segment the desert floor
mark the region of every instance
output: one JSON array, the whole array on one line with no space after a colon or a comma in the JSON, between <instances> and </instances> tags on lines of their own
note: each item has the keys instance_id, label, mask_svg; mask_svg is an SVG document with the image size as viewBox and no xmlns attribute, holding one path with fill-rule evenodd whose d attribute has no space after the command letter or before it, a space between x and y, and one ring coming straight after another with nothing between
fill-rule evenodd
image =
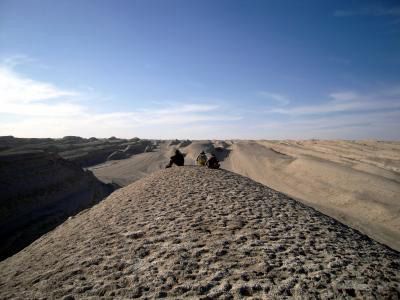
<instances>
[{"instance_id":1,"label":"desert floor","mask_svg":"<svg viewBox=\"0 0 400 300\"><path fill-rule=\"evenodd\" d=\"M180 144L164 142L152 152L135 155L128 159L108 162L91 168L96 176L107 183L112 181L124 186L157 170L164 168L175 147L186 154L186 164L193 165L198 154L203 150L207 152L216 152L222 162L223 168L253 179L302 202L364 233L378 241L400 251L400 142L362 141L335 141L310 140L306 141L194 141L190 143L184 142Z\"/></svg>"},{"instance_id":2,"label":"desert floor","mask_svg":"<svg viewBox=\"0 0 400 300\"><path fill-rule=\"evenodd\" d=\"M246 297L282 299L286 297L321 298L387 298L400 296L400 254L321 213L259 183L227 171L188 166L158 171L124 188L118 190L97 205L73 217L20 252L0 263L0 298L39 298L44 297L61 299L94 298L101 296L108 298L167 297L211 299L229 299Z\"/></svg>"}]
</instances>

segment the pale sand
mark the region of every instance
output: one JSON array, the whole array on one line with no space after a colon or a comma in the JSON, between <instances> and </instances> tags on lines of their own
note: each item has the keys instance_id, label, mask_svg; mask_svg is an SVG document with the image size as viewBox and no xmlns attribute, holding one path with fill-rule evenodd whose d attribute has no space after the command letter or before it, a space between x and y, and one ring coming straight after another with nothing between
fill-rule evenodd
<instances>
[{"instance_id":1,"label":"pale sand","mask_svg":"<svg viewBox=\"0 0 400 300\"><path fill-rule=\"evenodd\" d=\"M112 299L168 297L173 298L228 299L245 297L282 299L286 297L321 298L395 298L400 296L400 254L306 206L247 178L222 170L211 170L199 167L176 167L155 173L115 192L105 200L88 210L77 215L12 257L0 263L0 298L63 298L70 299L103 297Z\"/></svg>"},{"instance_id":2,"label":"pale sand","mask_svg":"<svg viewBox=\"0 0 400 300\"><path fill-rule=\"evenodd\" d=\"M249 177L270 187L289 195L346 224L363 232L371 237L400 251L400 143L333 141L282 141L276 142L266 141L258 142L237 142L232 145L229 157L223 162L222 166L227 169Z\"/></svg>"},{"instance_id":3,"label":"pale sand","mask_svg":"<svg viewBox=\"0 0 400 300\"><path fill-rule=\"evenodd\" d=\"M186 164L194 164L195 159L200 152L217 146L227 149L221 157L228 155L221 164L224 168L248 177L293 197L346 224L395 249L400 250L400 142L352 141L207 141L197 141L185 147L180 148L186 155ZM173 151L179 144L171 146L166 142L161 144L161 148L155 152L136 155L128 159L114 162L110 165L94 167L94 174L106 182L114 181L122 185L126 185L156 170L164 167Z\"/></svg>"}]
</instances>

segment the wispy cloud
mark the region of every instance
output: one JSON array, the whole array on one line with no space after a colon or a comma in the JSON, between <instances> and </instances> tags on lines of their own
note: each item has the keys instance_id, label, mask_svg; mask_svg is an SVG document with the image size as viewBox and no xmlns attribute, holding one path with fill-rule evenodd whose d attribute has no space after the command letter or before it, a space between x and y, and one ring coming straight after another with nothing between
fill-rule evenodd
<instances>
[{"instance_id":1,"label":"wispy cloud","mask_svg":"<svg viewBox=\"0 0 400 300\"><path fill-rule=\"evenodd\" d=\"M383 91L382 92L383 95L391 97L395 97L399 99L400 99L400 85L396 85L389 88L387 88Z\"/></svg>"},{"instance_id":2,"label":"wispy cloud","mask_svg":"<svg viewBox=\"0 0 400 300\"><path fill-rule=\"evenodd\" d=\"M334 16L339 17L360 16L377 16L375 17L384 16L400 16L400 6L389 7L377 6L367 6L369 7L364 7L354 10L337 10L334 12Z\"/></svg>"},{"instance_id":3,"label":"wispy cloud","mask_svg":"<svg viewBox=\"0 0 400 300\"><path fill-rule=\"evenodd\" d=\"M394 93L398 90L388 89L375 94L362 94L352 91L344 91L332 93L329 96L329 100L325 102L312 105L307 105L294 107L284 108L277 107L266 111L268 113L275 113L291 115L318 115L336 113L353 113L371 111L395 109L400 109L400 99L395 97L398 95ZM386 96L390 90L391 96Z\"/></svg>"},{"instance_id":4,"label":"wispy cloud","mask_svg":"<svg viewBox=\"0 0 400 300\"><path fill-rule=\"evenodd\" d=\"M268 108L266 112L269 116L266 120L255 125L256 129L253 131L258 132L262 129L268 134L268 138L280 139L285 138L295 139L304 138L315 138L332 139L343 138L360 139L367 138L390 139L399 139L398 129L400 125L400 90L399 86L393 86L367 93L353 90L346 90L330 93L324 102L318 102L313 105L303 105L297 106Z\"/></svg>"},{"instance_id":5,"label":"wispy cloud","mask_svg":"<svg viewBox=\"0 0 400 300\"><path fill-rule=\"evenodd\" d=\"M57 137L67 135L98 136L116 135L133 136L139 129L144 132L149 131L147 127L158 126L162 136L173 126L187 126L201 122L227 122L240 120L242 116L226 111L220 113L221 109L220 105L209 103L186 103L180 102L159 104L152 109L144 109L128 111L115 111L103 113L97 112L89 105L97 101L93 96L81 91L62 88L52 83L35 80L22 75L13 68L16 64L7 63L0 66L0 90L2 94L0 100L0 114L7 115L7 121L0 121L0 135L12 134L18 136L52 136Z\"/></svg>"},{"instance_id":6,"label":"wispy cloud","mask_svg":"<svg viewBox=\"0 0 400 300\"><path fill-rule=\"evenodd\" d=\"M294 118L276 121L267 121L259 124L258 127L268 134L268 138L277 139L305 139L309 138L332 139L366 139L370 138L399 140L398 132L400 116L400 110L380 112L372 111L360 114L344 114L323 115L312 117L298 116Z\"/></svg>"},{"instance_id":7,"label":"wispy cloud","mask_svg":"<svg viewBox=\"0 0 400 300\"><path fill-rule=\"evenodd\" d=\"M257 94L268 109L264 112L246 107L234 107L218 99L199 99L189 98L182 101L164 101L152 102L143 109L120 110L116 109L102 111L95 88L85 89L73 89L61 87L53 83L36 80L23 75L10 65L0 65L0 135L13 135L23 137L61 137L67 135L95 136L102 137L112 136L127 137L139 136L149 138L300 138L362 138L367 137L390 138L399 138L398 131L400 124L400 85L388 87L373 93L367 93L354 90L341 90L328 94L325 101L320 101L313 105L295 105L286 95L264 91Z\"/></svg>"},{"instance_id":8,"label":"wispy cloud","mask_svg":"<svg viewBox=\"0 0 400 300\"><path fill-rule=\"evenodd\" d=\"M25 64L34 62L36 61L32 58L26 55L22 54L14 54L16 55L8 56L3 58L1 63L4 67L5 66L12 68L22 64Z\"/></svg>"},{"instance_id":9,"label":"wispy cloud","mask_svg":"<svg viewBox=\"0 0 400 300\"><path fill-rule=\"evenodd\" d=\"M269 92L267 91L260 91L256 94L259 96L264 98L268 100L271 100L276 103L282 105L287 105L291 102L290 101L287 96L286 96L282 94Z\"/></svg>"},{"instance_id":10,"label":"wispy cloud","mask_svg":"<svg viewBox=\"0 0 400 300\"><path fill-rule=\"evenodd\" d=\"M7 67L0 67L0 89L1 93L0 104L0 113L14 114L26 116L68 116L80 114L83 108L79 105L70 102L66 99L78 96L78 92L59 88L51 84L37 81L21 76L11 69Z\"/></svg>"},{"instance_id":11,"label":"wispy cloud","mask_svg":"<svg viewBox=\"0 0 400 300\"><path fill-rule=\"evenodd\" d=\"M2 103L31 103L33 102L72 96L76 96L77 92L61 89L51 84L37 81L24 77L16 73L11 69L3 67L0 67L0 89L2 92Z\"/></svg>"}]
</instances>

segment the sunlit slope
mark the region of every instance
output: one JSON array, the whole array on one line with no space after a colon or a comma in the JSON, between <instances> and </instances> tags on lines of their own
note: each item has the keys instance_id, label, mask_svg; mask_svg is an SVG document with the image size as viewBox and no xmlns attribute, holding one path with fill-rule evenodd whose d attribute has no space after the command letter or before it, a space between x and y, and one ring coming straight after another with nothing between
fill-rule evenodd
<instances>
[{"instance_id":1,"label":"sunlit slope","mask_svg":"<svg viewBox=\"0 0 400 300\"><path fill-rule=\"evenodd\" d=\"M374 241L352 229L280 193L247 178L224 170L213 170L197 167L175 167L170 169L159 171L115 192L105 200L88 210L77 215L14 256L0 263L0 298L61 298L68 296L83 298L104 296L113 298L164 297L196 298L207 297L238 298L249 296L264 298L277 297L345 297L349 296L386 298L398 295L400 254Z\"/></svg>"},{"instance_id":2,"label":"sunlit slope","mask_svg":"<svg viewBox=\"0 0 400 300\"><path fill-rule=\"evenodd\" d=\"M400 143L333 141L282 141L276 142L270 141L254 142L244 141L234 143L231 147L230 155L222 164L224 168L242 174L302 201L354 228L358 229L372 237L398 250L400 249L400 175L399 171L400 161Z\"/></svg>"}]
</instances>

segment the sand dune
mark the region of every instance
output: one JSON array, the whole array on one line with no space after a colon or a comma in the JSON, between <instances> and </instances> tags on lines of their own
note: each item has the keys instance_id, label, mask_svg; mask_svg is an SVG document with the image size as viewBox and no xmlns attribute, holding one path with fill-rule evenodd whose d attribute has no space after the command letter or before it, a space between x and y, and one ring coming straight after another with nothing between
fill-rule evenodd
<instances>
[{"instance_id":1,"label":"sand dune","mask_svg":"<svg viewBox=\"0 0 400 300\"><path fill-rule=\"evenodd\" d=\"M222 170L211 170L199 167L181 167L156 172L151 175L115 192L105 200L88 210L80 213L17 254L0 263L0 298L62 298L71 299L96 297L117 298L144 298L167 297L173 298L228 299L250 296L257 298L345 298L349 297L370 298L397 298L400 293L400 254L304 205L247 178Z\"/></svg>"},{"instance_id":2,"label":"sand dune","mask_svg":"<svg viewBox=\"0 0 400 300\"><path fill-rule=\"evenodd\" d=\"M238 142L233 145L230 155L223 163L223 167L227 169L249 177L295 198L331 216L352 227L362 231L375 239L400 251L400 178L399 167L400 157L399 144L394 143L335 141L283 141L276 142L264 141L262 142Z\"/></svg>"},{"instance_id":3,"label":"sand dune","mask_svg":"<svg viewBox=\"0 0 400 300\"><path fill-rule=\"evenodd\" d=\"M309 141L195 141L183 147L179 141L161 143L161 147L151 154L142 154L108 165L99 166L92 170L102 180L107 182L114 181L122 185L126 185L158 169L162 169L176 147L186 154L186 164L194 164L196 156L202 151L215 151L222 162L222 167L255 180L297 199L346 224L395 249L400 250L400 143L392 142L362 141L323 141L311 140Z\"/></svg>"}]
</instances>

